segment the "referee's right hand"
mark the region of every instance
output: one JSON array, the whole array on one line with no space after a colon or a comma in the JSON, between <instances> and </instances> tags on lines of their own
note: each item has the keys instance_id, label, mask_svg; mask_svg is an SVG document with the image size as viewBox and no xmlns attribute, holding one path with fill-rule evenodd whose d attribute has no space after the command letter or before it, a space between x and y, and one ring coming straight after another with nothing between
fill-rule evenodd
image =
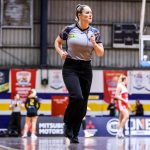
<instances>
[{"instance_id":1,"label":"referee's right hand","mask_svg":"<svg viewBox=\"0 0 150 150\"><path fill-rule=\"evenodd\" d=\"M61 51L63 52L59 55L61 55L61 59L64 60L67 58L68 54L66 51Z\"/></svg>"}]
</instances>

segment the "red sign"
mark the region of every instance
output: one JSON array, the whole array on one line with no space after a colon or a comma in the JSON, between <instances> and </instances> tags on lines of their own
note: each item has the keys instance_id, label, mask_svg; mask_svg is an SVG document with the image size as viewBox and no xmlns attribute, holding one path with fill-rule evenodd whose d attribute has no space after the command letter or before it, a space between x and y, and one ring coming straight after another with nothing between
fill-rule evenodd
<instances>
[{"instance_id":1,"label":"red sign","mask_svg":"<svg viewBox=\"0 0 150 150\"><path fill-rule=\"evenodd\" d=\"M121 74L127 75L127 71L121 70L105 70L103 71L104 75L104 101L108 103L110 103L111 100L114 99L115 94L118 81L118 77L119 78Z\"/></svg>"},{"instance_id":2,"label":"red sign","mask_svg":"<svg viewBox=\"0 0 150 150\"><path fill-rule=\"evenodd\" d=\"M66 96L52 96L52 116L64 116L64 113L67 107L68 103L68 97Z\"/></svg>"},{"instance_id":3,"label":"red sign","mask_svg":"<svg viewBox=\"0 0 150 150\"><path fill-rule=\"evenodd\" d=\"M26 70L18 69L12 69L11 72L11 81L12 85L11 83L12 88L11 86L12 95L11 95L13 99L13 97L14 93L18 92L16 93L20 94L21 99L24 101L27 97L29 95L29 91L33 88L35 88L36 71L35 69L24 69Z\"/></svg>"}]
</instances>

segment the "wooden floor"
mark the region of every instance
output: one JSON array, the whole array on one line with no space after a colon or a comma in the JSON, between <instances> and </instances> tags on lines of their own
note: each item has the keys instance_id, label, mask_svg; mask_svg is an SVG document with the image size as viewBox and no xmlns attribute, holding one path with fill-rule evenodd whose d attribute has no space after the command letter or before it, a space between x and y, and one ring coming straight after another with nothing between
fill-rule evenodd
<instances>
[{"instance_id":1,"label":"wooden floor","mask_svg":"<svg viewBox=\"0 0 150 150\"><path fill-rule=\"evenodd\" d=\"M0 141L0 150L150 150L150 145L149 138L143 137L133 137L122 139L117 139L114 137L93 137L89 138L79 137L80 144L70 144L68 140L66 138L62 137L39 137L35 140L32 140L30 137L26 138L18 138L12 137L10 138L6 137L2 138L1 136Z\"/></svg>"}]
</instances>

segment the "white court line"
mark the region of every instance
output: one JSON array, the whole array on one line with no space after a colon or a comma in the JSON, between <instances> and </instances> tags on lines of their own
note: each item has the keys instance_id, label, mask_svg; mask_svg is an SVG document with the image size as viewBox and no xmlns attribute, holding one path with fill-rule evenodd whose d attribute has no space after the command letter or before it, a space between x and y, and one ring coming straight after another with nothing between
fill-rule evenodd
<instances>
[{"instance_id":1,"label":"white court line","mask_svg":"<svg viewBox=\"0 0 150 150\"><path fill-rule=\"evenodd\" d=\"M9 147L1 145L0 144L0 148L2 148L10 150L18 150L20 149L16 149Z\"/></svg>"}]
</instances>

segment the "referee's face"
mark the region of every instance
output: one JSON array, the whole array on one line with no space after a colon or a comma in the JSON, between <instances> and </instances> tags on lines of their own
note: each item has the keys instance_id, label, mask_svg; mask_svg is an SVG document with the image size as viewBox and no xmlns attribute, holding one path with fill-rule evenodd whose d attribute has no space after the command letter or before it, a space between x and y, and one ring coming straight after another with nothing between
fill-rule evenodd
<instances>
[{"instance_id":1,"label":"referee's face","mask_svg":"<svg viewBox=\"0 0 150 150\"><path fill-rule=\"evenodd\" d=\"M90 7L87 6L85 7L84 8L81 15L80 16L81 21L83 21L87 23L91 23L92 22L92 18L93 14L92 16L92 11Z\"/></svg>"}]
</instances>

